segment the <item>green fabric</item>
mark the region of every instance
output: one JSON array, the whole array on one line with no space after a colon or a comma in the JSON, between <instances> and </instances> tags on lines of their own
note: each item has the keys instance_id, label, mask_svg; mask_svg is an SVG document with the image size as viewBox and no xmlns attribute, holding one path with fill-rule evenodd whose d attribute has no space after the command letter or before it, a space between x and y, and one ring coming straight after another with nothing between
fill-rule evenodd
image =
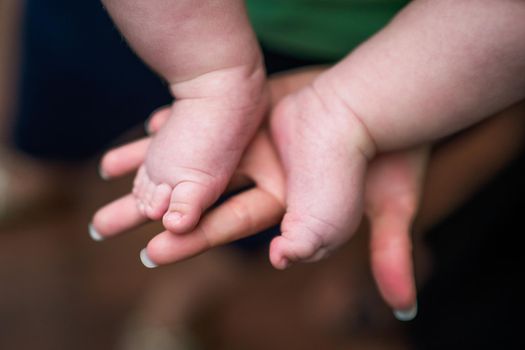
<instances>
[{"instance_id":1,"label":"green fabric","mask_svg":"<svg viewBox=\"0 0 525 350\"><path fill-rule=\"evenodd\" d=\"M268 47L283 53L307 58L329 60L338 60L385 25L397 12L409 2L408 0L247 0L248 11L255 30L262 43Z\"/></svg>"}]
</instances>

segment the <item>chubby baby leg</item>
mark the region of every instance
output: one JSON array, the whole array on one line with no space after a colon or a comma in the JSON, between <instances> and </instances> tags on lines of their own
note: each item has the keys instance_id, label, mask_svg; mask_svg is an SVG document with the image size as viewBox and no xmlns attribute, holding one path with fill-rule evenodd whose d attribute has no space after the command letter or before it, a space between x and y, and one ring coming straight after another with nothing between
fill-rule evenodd
<instances>
[{"instance_id":1,"label":"chubby baby leg","mask_svg":"<svg viewBox=\"0 0 525 350\"><path fill-rule=\"evenodd\" d=\"M282 233L272 241L270 249L270 260L276 268L284 268L296 261L314 261L322 258L349 239L361 220L363 208L364 177L368 160L372 157L374 148L364 127L358 119L349 114L347 107L329 95L322 95L322 90L317 90L315 82L302 90L283 99L276 107L271 117L272 133L287 173L287 212L281 226Z\"/></svg>"}]
</instances>

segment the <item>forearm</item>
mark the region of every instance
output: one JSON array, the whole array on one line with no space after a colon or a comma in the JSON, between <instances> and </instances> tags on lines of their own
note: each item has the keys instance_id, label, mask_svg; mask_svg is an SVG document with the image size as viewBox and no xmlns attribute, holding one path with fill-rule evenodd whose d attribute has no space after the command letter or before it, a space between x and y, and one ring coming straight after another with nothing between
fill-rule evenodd
<instances>
[{"instance_id":1,"label":"forearm","mask_svg":"<svg viewBox=\"0 0 525 350\"><path fill-rule=\"evenodd\" d=\"M248 74L262 65L261 54L254 34L249 23L243 1L236 0L102 0L117 25L132 47L144 61L163 76L170 84L174 84L194 79L207 73L223 69L238 67L244 68Z\"/></svg>"},{"instance_id":2,"label":"forearm","mask_svg":"<svg viewBox=\"0 0 525 350\"><path fill-rule=\"evenodd\" d=\"M415 0L386 27L315 82L324 91L337 95L350 111L361 120L380 150L389 150L431 140L453 132L491 115L525 97L525 1L499 0Z\"/></svg>"}]
</instances>

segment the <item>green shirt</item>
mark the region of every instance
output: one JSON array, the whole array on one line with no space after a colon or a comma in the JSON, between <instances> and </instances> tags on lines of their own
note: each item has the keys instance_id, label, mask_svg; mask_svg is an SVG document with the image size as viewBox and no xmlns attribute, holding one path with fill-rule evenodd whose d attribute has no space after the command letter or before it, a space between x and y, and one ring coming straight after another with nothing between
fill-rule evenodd
<instances>
[{"instance_id":1,"label":"green shirt","mask_svg":"<svg viewBox=\"0 0 525 350\"><path fill-rule=\"evenodd\" d=\"M262 43L269 48L287 54L311 59L336 60L341 58L388 23L391 18L403 7L407 4L410 0L247 0L248 11L255 30Z\"/></svg>"}]
</instances>

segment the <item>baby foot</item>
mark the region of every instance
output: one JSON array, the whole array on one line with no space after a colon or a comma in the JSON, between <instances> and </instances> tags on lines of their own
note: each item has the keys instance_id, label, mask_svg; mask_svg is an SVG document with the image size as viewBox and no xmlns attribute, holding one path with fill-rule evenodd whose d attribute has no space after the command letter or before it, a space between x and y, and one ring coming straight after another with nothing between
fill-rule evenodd
<instances>
[{"instance_id":1,"label":"baby foot","mask_svg":"<svg viewBox=\"0 0 525 350\"><path fill-rule=\"evenodd\" d=\"M230 68L225 70L208 73L194 79L176 84L171 87L176 100L172 107L171 115L164 126L155 136L150 144L144 165L139 171L135 180L133 192L137 200L139 208L150 219L157 220L163 217L164 226L171 232L182 233L190 231L197 223L203 211L213 204L224 190L247 145L257 130L266 108L265 74L262 68L249 72L244 68Z\"/></svg>"},{"instance_id":2,"label":"baby foot","mask_svg":"<svg viewBox=\"0 0 525 350\"><path fill-rule=\"evenodd\" d=\"M287 176L287 211L281 226L282 233L272 241L270 249L270 260L276 268L285 268L291 263L297 261L317 261L349 239L361 220L363 205L364 177L367 163L374 153L374 147L365 127L337 97L338 96L317 80L297 92L284 98L275 108L271 117L271 127L274 141L280 153Z\"/></svg>"}]
</instances>

